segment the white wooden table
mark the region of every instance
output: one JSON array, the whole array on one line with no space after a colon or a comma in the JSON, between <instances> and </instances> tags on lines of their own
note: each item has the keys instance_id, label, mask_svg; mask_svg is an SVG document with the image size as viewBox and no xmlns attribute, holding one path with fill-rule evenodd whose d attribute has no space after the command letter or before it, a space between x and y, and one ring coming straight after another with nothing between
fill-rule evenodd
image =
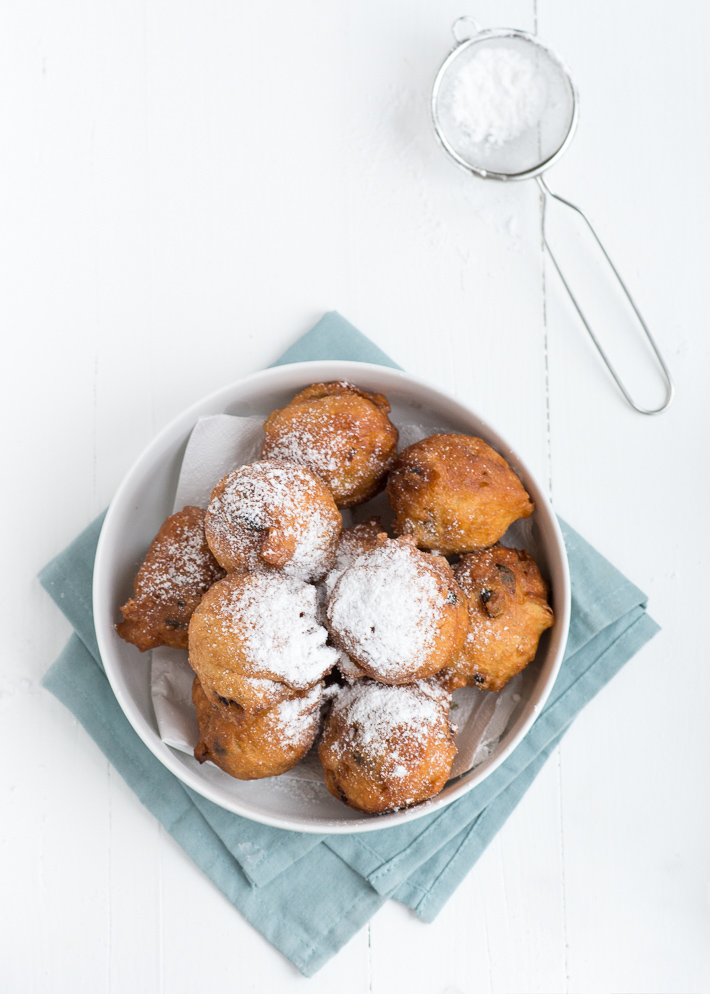
<instances>
[{"instance_id":1,"label":"white wooden table","mask_svg":"<svg viewBox=\"0 0 710 994\"><path fill-rule=\"evenodd\" d=\"M0 933L0 989L4 992L192 992L198 990L478 994L710 992L710 875L708 595L708 340L705 292L710 259L707 164L710 159L710 6L700 3L533 0L481 0L469 11L453 0L303 0L298 2L9 0L0 13L0 228L2 300L3 631L0 675L3 921ZM316 977L307 982L241 918L144 809L71 715L38 684L70 632L34 576L106 505L131 462L161 426L200 395L264 366L331 307L339 310L409 370L458 395L487 416L549 486L557 510L644 590L663 631L586 708L504 829L432 926L391 902ZM538 30L568 61L583 97L579 134L549 183L590 210L671 363L679 394L669 414L645 419L625 406L593 350L541 249L541 204L535 184L490 184L465 175L443 156L433 137L426 108L431 81L450 44L449 24L461 13L474 13L483 23ZM640 393L652 404L662 392L620 330L618 344ZM597 263L588 259L581 280L604 321L606 288ZM565 229L572 257L589 249Z\"/></svg>"}]
</instances>

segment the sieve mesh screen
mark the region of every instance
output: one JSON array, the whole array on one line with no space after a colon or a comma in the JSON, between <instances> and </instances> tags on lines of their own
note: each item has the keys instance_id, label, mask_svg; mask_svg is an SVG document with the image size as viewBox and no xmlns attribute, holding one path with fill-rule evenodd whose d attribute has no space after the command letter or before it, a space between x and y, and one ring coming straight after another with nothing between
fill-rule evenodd
<instances>
[{"instance_id":1,"label":"sieve mesh screen","mask_svg":"<svg viewBox=\"0 0 710 994\"><path fill-rule=\"evenodd\" d=\"M560 63L544 46L523 34L499 32L479 35L459 46L442 67L435 86L433 106L435 124L442 143L460 163L480 173L511 177L537 170L559 151L573 126L575 114L575 94L570 78Z\"/></svg>"}]
</instances>

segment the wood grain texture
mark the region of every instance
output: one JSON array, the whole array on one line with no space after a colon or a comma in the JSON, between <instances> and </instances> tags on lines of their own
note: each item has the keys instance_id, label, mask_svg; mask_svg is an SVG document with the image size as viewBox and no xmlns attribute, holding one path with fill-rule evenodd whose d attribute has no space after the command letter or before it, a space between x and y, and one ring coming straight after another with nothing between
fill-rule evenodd
<instances>
[{"instance_id":1,"label":"wood grain texture","mask_svg":"<svg viewBox=\"0 0 710 994\"><path fill-rule=\"evenodd\" d=\"M540 197L536 185L482 183L456 168L437 147L428 117L429 86L451 43L450 23L464 11L452 0L236 3L12 0L0 12L0 217L0 275L3 322L0 409L3 426L4 626L0 664L1 797L0 851L7 908L0 945L0 987L11 994L292 990L421 994L682 993L710 991L710 885L707 705L710 695L705 632L709 530L706 504L709 352L703 294L710 256L707 190L710 10L695 2L678 14L659 2L584 6L556 0L481 0L473 13L484 25L512 25L541 33L568 61L583 98L578 136L549 176L550 186L588 209L670 361L678 386L677 403L660 419L643 419L625 407L590 345L542 250ZM389 904L314 979L305 981L237 914L147 813L66 710L38 686L40 678L65 641L69 628L34 579L38 570L104 507L132 462L159 428L206 392L264 366L331 307L339 310L403 366L465 399L508 438L551 492L558 510L649 595L649 609L664 629L585 709L504 828L432 925L423 925L401 906ZM656 388L619 316L587 242L561 220L561 233L587 296L642 391Z\"/></svg>"}]
</instances>

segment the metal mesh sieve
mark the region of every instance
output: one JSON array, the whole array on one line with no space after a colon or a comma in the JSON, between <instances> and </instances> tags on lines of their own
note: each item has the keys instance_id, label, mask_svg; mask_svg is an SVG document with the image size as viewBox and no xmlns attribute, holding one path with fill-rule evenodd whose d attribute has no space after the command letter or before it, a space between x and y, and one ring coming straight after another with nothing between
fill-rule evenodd
<instances>
[{"instance_id":1,"label":"metal mesh sieve","mask_svg":"<svg viewBox=\"0 0 710 994\"><path fill-rule=\"evenodd\" d=\"M530 34L512 29L483 30L472 17L461 17L452 25L456 45L437 73L432 92L431 109L436 136L444 149L458 164L482 178L509 181L535 177L543 196L543 236L548 252L579 315L612 376L629 404L641 414L656 414L668 409L675 391L668 368L629 291L586 215L580 208L551 191L541 176L564 152L574 135L578 113L578 96L567 67L551 49ZM590 325L548 241L545 226L547 196L574 210L583 220L596 241L628 301L657 360L667 389L664 404L651 410L635 403Z\"/></svg>"},{"instance_id":2,"label":"metal mesh sieve","mask_svg":"<svg viewBox=\"0 0 710 994\"><path fill-rule=\"evenodd\" d=\"M527 33L510 30L482 31L456 47L440 69L433 90L432 111L436 132L443 147L459 164L483 177L509 180L529 178L548 168L563 151L573 135L577 118L577 97L570 75L554 53ZM471 132L461 118L462 84L467 78L475 83L473 75L489 54L513 53L522 68L529 67L534 81L539 87L538 99L526 108L528 115L534 115L518 133L503 141L496 141L494 134ZM503 92L493 109L505 114L507 104L525 94ZM477 76L482 86L486 83L485 68ZM479 132L486 122L479 118ZM488 66L496 63L489 59Z\"/></svg>"}]
</instances>

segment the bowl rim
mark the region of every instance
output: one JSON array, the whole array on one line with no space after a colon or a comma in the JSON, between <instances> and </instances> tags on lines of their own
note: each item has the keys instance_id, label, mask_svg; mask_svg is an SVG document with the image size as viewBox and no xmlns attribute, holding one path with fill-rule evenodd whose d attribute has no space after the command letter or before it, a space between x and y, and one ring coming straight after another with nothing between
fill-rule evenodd
<instances>
[{"instance_id":1,"label":"bowl rim","mask_svg":"<svg viewBox=\"0 0 710 994\"><path fill-rule=\"evenodd\" d=\"M319 834L355 834L382 829L417 819L449 805L477 786L498 768L522 742L543 708L558 675L567 642L571 607L571 589L566 548L558 521L549 499L526 464L489 422L462 400L427 381L397 368L352 360L323 359L276 365L252 373L217 389L195 401L168 422L139 454L123 477L107 510L97 545L92 590L96 638L107 678L123 712L136 733L157 759L184 784L221 807L254 821L283 829ZM123 687L112 645L116 607L110 599L111 560L109 556L111 540L126 494L160 453L181 442L199 418L239 401L239 394L263 382L266 389L279 389L279 379L288 381L297 367L304 383L350 380L357 382L358 371L364 375L369 371L392 378L410 391L423 391L459 410L463 418L472 418L485 427L486 441L504 456L536 491L536 511L545 517L555 539L563 589L556 608L554 661L546 681L526 706L516 733L504 747L476 767L473 777L461 773L458 785L445 796L440 795L413 807L342 822L320 820L317 825L298 816L277 817L261 811L255 812L237 798L227 798L211 783L183 764L147 722Z\"/></svg>"}]
</instances>

